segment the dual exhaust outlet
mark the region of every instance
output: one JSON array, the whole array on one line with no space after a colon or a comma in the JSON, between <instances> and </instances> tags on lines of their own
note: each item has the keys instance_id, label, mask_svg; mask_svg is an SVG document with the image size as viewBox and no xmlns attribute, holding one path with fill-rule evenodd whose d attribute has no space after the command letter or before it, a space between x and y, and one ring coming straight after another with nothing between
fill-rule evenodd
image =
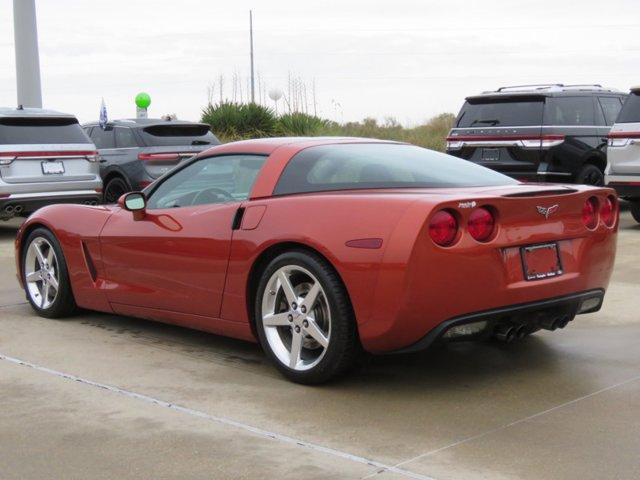
<instances>
[{"instance_id":1,"label":"dual exhaust outlet","mask_svg":"<svg viewBox=\"0 0 640 480\"><path fill-rule=\"evenodd\" d=\"M540 328L552 331L566 327L568 323L572 320L572 317L568 315L563 315L561 316L548 318L544 318L539 321L534 323L514 324L506 323L498 325L494 332L494 337L497 339L506 343L510 343L517 339L521 339Z\"/></svg>"},{"instance_id":2,"label":"dual exhaust outlet","mask_svg":"<svg viewBox=\"0 0 640 480\"><path fill-rule=\"evenodd\" d=\"M18 204L19 205L6 205L0 212L0 218L9 219L13 217L22 213L24 209L23 206ZM97 206L99 202L96 200L87 200L82 203L85 205Z\"/></svg>"},{"instance_id":3,"label":"dual exhaust outlet","mask_svg":"<svg viewBox=\"0 0 640 480\"><path fill-rule=\"evenodd\" d=\"M20 214L23 210L23 206L21 205L7 205L2 211L2 218L8 219Z\"/></svg>"}]
</instances>

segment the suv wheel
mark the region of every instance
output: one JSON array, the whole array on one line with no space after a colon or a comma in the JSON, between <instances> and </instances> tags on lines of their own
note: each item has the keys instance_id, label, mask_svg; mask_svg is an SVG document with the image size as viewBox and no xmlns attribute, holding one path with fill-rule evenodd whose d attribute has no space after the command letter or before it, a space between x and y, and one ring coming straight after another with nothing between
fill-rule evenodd
<instances>
[{"instance_id":1,"label":"suv wheel","mask_svg":"<svg viewBox=\"0 0 640 480\"><path fill-rule=\"evenodd\" d=\"M599 168L594 165L590 164L585 164L576 177L576 183L589 185L596 186L604 186L604 174Z\"/></svg>"},{"instance_id":2,"label":"suv wheel","mask_svg":"<svg viewBox=\"0 0 640 480\"><path fill-rule=\"evenodd\" d=\"M630 210L633 217L636 222L640 223L640 199L637 199L633 201L628 202L630 203Z\"/></svg>"},{"instance_id":3,"label":"suv wheel","mask_svg":"<svg viewBox=\"0 0 640 480\"><path fill-rule=\"evenodd\" d=\"M117 176L111 178L106 184L104 188L104 202L107 204L112 204L117 202L121 195L130 191L130 189L126 181L121 177Z\"/></svg>"},{"instance_id":4,"label":"suv wheel","mask_svg":"<svg viewBox=\"0 0 640 480\"><path fill-rule=\"evenodd\" d=\"M276 257L263 272L258 286L255 304L255 314L258 337L264 350L284 376L297 383L314 384L325 382L343 373L352 366L359 350L355 320L346 290L334 270L321 257L300 251L291 251Z\"/></svg>"},{"instance_id":5,"label":"suv wheel","mask_svg":"<svg viewBox=\"0 0 640 480\"><path fill-rule=\"evenodd\" d=\"M58 318L70 315L75 312L77 308L71 289L66 263L58 241L50 231L44 228L36 228L26 239L22 253L22 265L23 281L28 301L36 312L41 316L48 318Z\"/></svg>"}]
</instances>

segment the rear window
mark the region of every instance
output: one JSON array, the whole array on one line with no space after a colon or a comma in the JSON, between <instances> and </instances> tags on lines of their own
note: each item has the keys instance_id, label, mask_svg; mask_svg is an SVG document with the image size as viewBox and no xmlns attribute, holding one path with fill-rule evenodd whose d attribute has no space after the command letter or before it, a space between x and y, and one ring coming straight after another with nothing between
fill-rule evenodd
<instances>
[{"instance_id":1,"label":"rear window","mask_svg":"<svg viewBox=\"0 0 640 480\"><path fill-rule=\"evenodd\" d=\"M147 146L151 146L214 145L220 144L218 140L210 131L208 125L200 124L170 124L166 125L153 125L142 129L142 135Z\"/></svg>"},{"instance_id":2,"label":"rear window","mask_svg":"<svg viewBox=\"0 0 640 480\"><path fill-rule=\"evenodd\" d=\"M344 144L311 147L302 151L293 157L284 170L274 190L275 195L284 194L355 189L400 188L426 188L506 185L519 183L512 178L462 159L411 145L385 144Z\"/></svg>"},{"instance_id":3,"label":"rear window","mask_svg":"<svg viewBox=\"0 0 640 480\"><path fill-rule=\"evenodd\" d=\"M521 126L540 125L542 121L543 105L543 97L510 97L512 98L470 99L466 101L458 117L456 126L461 128L476 127L507 126Z\"/></svg>"},{"instance_id":4,"label":"rear window","mask_svg":"<svg viewBox=\"0 0 640 480\"><path fill-rule=\"evenodd\" d=\"M549 97L546 101L544 120L544 125L573 126L591 126L595 125L595 114L594 101L593 97L568 97Z\"/></svg>"},{"instance_id":5,"label":"rear window","mask_svg":"<svg viewBox=\"0 0 640 480\"><path fill-rule=\"evenodd\" d=\"M0 119L0 145L35 144L82 144L91 143L75 118L61 117L34 118L24 117L18 118L6 117Z\"/></svg>"},{"instance_id":6,"label":"rear window","mask_svg":"<svg viewBox=\"0 0 640 480\"><path fill-rule=\"evenodd\" d=\"M640 123L640 95L637 93L633 93L628 96L616 121L618 123Z\"/></svg>"}]
</instances>

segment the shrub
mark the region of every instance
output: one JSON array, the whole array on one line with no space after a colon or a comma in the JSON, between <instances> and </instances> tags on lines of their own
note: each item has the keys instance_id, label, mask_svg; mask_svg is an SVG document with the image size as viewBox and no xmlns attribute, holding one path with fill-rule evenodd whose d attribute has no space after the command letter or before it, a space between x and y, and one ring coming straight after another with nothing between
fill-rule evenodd
<instances>
[{"instance_id":1,"label":"shrub","mask_svg":"<svg viewBox=\"0 0 640 480\"><path fill-rule=\"evenodd\" d=\"M283 114L278 120L278 134L286 136L316 136L322 134L324 130L330 123L328 120L322 119L316 116L298 112Z\"/></svg>"},{"instance_id":2,"label":"shrub","mask_svg":"<svg viewBox=\"0 0 640 480\"><path fill-rule=\"evenodd\" d=\"M266 107L252 103L248 104L242 104L230 102L225 102L215 105L210 104L202 110L202 122L209 124L212 131L222 139L229 140L233 140L245 138L267 137L276 135L276 126L277 118L273 111Z\"/></svg>"}]
</instances>

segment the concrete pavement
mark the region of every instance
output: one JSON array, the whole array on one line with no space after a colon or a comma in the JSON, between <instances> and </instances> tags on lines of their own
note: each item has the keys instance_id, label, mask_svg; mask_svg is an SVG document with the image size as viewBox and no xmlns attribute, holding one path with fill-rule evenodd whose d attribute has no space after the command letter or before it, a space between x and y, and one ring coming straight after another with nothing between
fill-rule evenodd
<instances>
[{"instance_id":1,"label":"concrete pavement","mask_svg":"<svg viewBox=\"0 0 640 480\"><path fill-rule=\"evenodd\" d=\"M0 479L72 478L196 478L219 479L306 478L540 479L640 478L640 227L624 212L621 226L616 270L602 312L579 317L561 332L542 332L514 345L462 344L413 355L375 358L341 382L321 387L305 387L289 383L278 375L255 345L162 324L89 312L67 320L46 320L33 315L15 281L12 244L16 224L0 224Z\"/></svg>"}]
</instances>

